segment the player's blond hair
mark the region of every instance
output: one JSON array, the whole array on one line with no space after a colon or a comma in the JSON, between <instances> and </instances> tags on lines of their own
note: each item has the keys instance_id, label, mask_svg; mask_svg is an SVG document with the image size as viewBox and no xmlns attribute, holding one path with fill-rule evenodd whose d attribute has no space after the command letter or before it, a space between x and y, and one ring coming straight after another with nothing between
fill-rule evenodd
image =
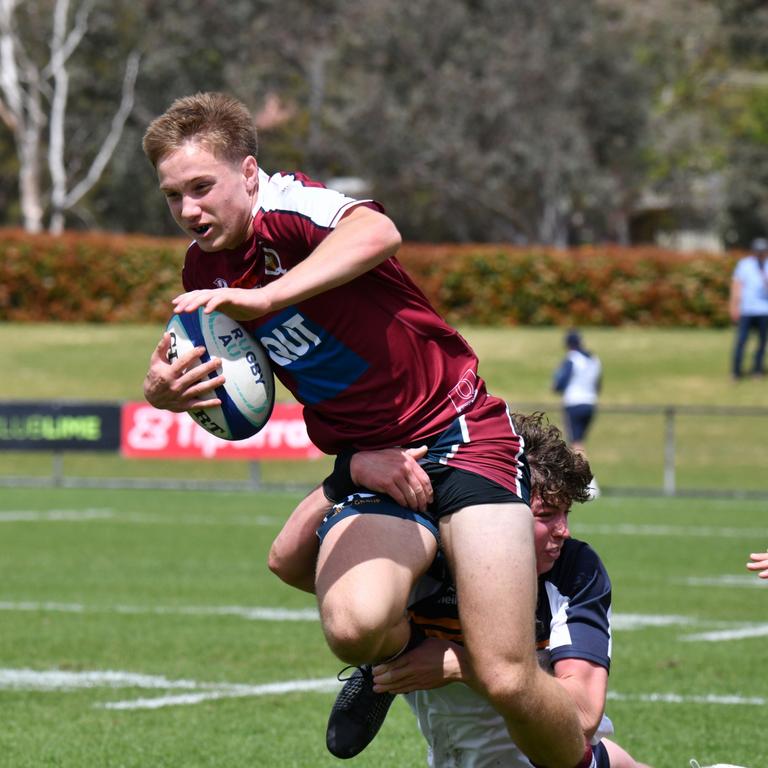
<instances>
[{"instance_id":1,"label":"player's blond hair","mask_svg":"<svg viewBox=\"0 0 768 768\"><path fill-rule=\"evenodd\" d=\"M217 157L236 163L250 155L257 158L258 138L254 119L245 105L231 95L215 92L202 92L176 99L165 112L150 123L143 138L142 145L144 152L154 167L165 156L189 142L197 142Z\"/></svg>"},{"instance_id":2,"label":"player's blond hair","mask_svg":"<svg viewBox=\"0 0 768 768\"><path fill-rule=\"evenodd\" d=\"M524 439L524 451L530 468L532 491L548 502L569 507L574 502L585 502L590 498L589 485L592 479L592 471L586 458L569 447L557 427L549 423L543 413L537 412L529 415L514 413L512 417L516 430Z\"/></svg>"}]
</instances>

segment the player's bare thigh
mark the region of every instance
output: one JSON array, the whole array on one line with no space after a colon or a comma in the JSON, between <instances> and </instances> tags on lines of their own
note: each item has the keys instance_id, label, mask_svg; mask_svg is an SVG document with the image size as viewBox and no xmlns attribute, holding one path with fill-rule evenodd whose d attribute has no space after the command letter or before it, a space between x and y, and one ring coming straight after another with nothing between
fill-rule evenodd
<instances>
[{"instance_id":1,"label":"player's bare thigh","mask_svg":"<svg viewBox=\"0 0 768 768\"><path fill-rule=\"evenodd\" d=\"M381 514L357 514L341 520L330 529L322 541L317 561L316 590L323 626L331 646L341 657L346 656L345 649L371 644L369 661L381 655L376 647L377 642L396 625L404 623L409 593L416 580L425 572L436 555L437 543L433 533L414 521Z\"/></svg>"},{"instance_id":2,"label":"player's bare thigh","mask_svg":"<svg viewBox=\"0 0 768 768\"><path fill-rule=\"evenodd\" d=\"M510 664L535 665L533 650L535 644L534 621L537 583L533 535L533 520L529 507L522 503L471 506L456 512L440 520L441 542L456 582L462 628L475 672L483 676L492 676Z\"/></svg>"}]
</instances>

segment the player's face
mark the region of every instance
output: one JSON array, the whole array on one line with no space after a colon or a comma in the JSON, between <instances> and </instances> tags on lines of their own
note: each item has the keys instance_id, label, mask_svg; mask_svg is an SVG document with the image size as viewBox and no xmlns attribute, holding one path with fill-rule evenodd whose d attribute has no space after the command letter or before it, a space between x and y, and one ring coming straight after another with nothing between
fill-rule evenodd
<instances>
[{"instance_id":1,"label":"player's face","mask_svg":"<svg viewBox=\"0 0 768 768\"><path fill-rule=\"evenodd\" d=\"M554 505L546 502L534 493L531 500L531 507L534 517L534 531L537 571L539 575L548 572L554 565L559 556L564 542L570 535L568 527L568 517L569 509L563 505Z\"/></svg>"},{"instance_id":2,"label":"player's face","mask_svg":"<svg viewBox=\"0 0 768 768\"><path fill-rule=\"evenodd\" d=\"M160 190L164 193L173 218L181 229L198 243L203 251L210 252L234 248L243 243L251 233L252 210L258 187L258 172L256 160L250 156L241 162L233 162L218 158L198 143L189 142L162 158L157 165Z\"/></svg>"}]
</instances>

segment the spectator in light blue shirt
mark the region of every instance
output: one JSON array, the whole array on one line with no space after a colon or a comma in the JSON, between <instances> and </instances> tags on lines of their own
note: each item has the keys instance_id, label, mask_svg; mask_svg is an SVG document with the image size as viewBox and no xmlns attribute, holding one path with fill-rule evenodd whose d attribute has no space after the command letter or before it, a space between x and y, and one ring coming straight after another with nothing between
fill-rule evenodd
<instances>
[{"instance_id":1,"label":"spectator in light blue shirt","mask_svg":"<svg viewBox=\"0 0 768 768\"><path fill-rule=\"evenodd\" d=\"M736 325L737 330L732 359L732 374L735 380L743 377L742 365L745 349L750 333L755 332L757 336L757 344L751 370L752 375L765 376L764 358L768 336L768 240L761 238L753 240L750 254L740 259L734 270L731 285L729 306L731 319Z\"/></svg>"}]
</instances>

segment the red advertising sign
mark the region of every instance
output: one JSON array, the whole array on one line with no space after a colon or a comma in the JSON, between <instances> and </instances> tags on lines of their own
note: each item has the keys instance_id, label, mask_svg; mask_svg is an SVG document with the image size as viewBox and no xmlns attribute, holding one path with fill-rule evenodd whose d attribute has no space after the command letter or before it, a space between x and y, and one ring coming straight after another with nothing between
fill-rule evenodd
<instances>
[{"instance_id":1,"label":"red advertising sign","mask_svg":"<svg viewBox=\"0 0 768 768\"><path fill-rule=\"evenodd\" d=\"M245 460L286 459L302 460L316 458L323 455L309 439L302 416L302 406L295 404L275 404L271 417L261 431L252 437L241 441L227 441L210 434L197 424L185 413L175 413L156 409L145 403L124 403L122 409L121 452L123 456L141 458L208 458Z\"/></svg>"}]
</instances>

